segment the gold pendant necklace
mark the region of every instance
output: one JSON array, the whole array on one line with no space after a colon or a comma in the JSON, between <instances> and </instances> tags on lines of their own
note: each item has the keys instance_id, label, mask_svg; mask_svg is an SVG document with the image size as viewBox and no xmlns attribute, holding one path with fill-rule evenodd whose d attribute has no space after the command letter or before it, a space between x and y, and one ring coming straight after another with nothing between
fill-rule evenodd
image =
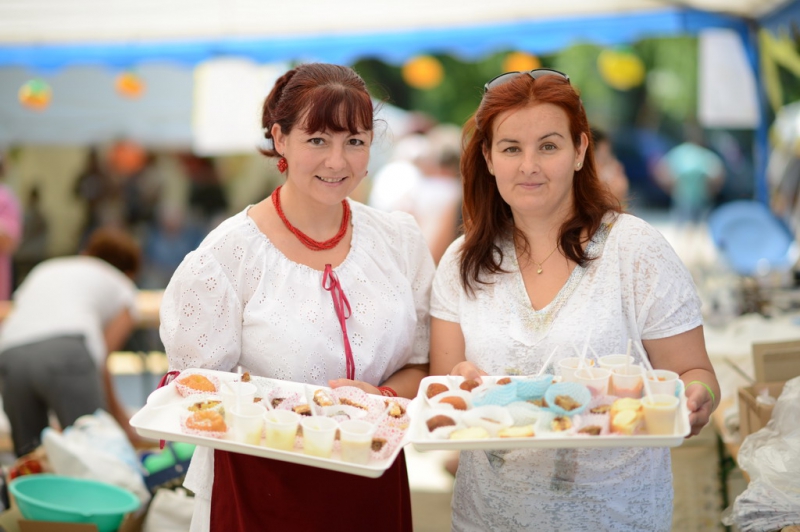
<instances>
[{"instance_id":1,"label":"gold pendant necklace","mask_svg":"<svg viewBox=\"0 0 800 532\"><path fill-rule=\"evenodd\" d=\"M549 259L558 248L558 244L540 263L536 261L531 258L532 262L537 265L537 274L541 274L543 271L542 265Z\"/></svg>"}]
</instances>

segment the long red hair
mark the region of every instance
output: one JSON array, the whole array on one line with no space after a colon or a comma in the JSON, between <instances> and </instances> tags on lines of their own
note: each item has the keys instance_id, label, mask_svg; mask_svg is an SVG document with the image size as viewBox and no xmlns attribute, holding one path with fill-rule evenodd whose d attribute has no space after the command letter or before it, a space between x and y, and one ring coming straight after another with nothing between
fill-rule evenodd
<instances>
[{"instance_id":1,"label":"long red hair","mask_svg":"<svg viewBox=\"0 0 800 532\"><path fill-rule=\"evenodd\" d=\"M585 235L593 235L600 226L603 217L608 211L621 212L619 203L599 179L595 167L590 127L578 93L565 78L554 75L541 76L537 80L524 73L503 84L492 88L484 96L477 110L464 126L463 139L465 147L461 162L463 186L463 212L465 240L461 253L460 275L463 287L470 294L487 282L486 274L504 273L501 264L503 258L500 243L503 239L513 238L516 245L527 251L528 243L523 233L515 227L512 212L499 193L494 176L490 174L483 153L491 150L494 125L499 115L508 111L520 110L535 104L548 103L559 106L567 113L573 146L580 146L581 134L586 134L589 143L582 168L576 171L572 188L574 212L562 225L559 236L559 246L567 258L584 267L590 259L583 249Z\"/></svg>"}]
</instances>

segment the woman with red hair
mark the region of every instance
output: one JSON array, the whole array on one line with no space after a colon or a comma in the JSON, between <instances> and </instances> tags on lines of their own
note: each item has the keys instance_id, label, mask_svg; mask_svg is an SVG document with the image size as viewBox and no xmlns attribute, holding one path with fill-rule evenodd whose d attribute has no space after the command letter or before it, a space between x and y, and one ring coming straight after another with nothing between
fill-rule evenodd
<instances>
[{"instance_id":1,"label":"woman with red hair","mask_svg":"<svg viewBox=\"0 0 800 532\"><path fill-rule=\"evenodd\" d=\"M434 281L431 308L431 373L477 378L481 375L528 375L538 373L548 355L555 350L554 363L573 354L573 341L582 349L589 342L598 355L624 352L629 339L643 349L653 366L677 372L685 382L692 434L697 434L718 402L719 388L704 345L700 303L691 276L661 234L642 220L620 212L619 203L597 177L589 125L579 96L564 73L539 68L529 72L503 74L488 83L478 109L465 126L465 152L462 157L464 236L454 242L443 257ZM453 529L460 531L499 530L562 530L667 531L671 529L672 495L669 449L629 448L532 449L461 452L453 500Z\"/></svg>"}]
</instances>

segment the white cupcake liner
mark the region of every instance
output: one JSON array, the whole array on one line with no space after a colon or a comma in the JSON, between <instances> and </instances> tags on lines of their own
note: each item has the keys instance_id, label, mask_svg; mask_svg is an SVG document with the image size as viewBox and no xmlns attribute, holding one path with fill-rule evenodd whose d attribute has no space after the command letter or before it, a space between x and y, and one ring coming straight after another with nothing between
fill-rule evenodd
<instances>
[{"instance_id":1,"label":"white cupcake liner","mask_svg":"<svg viewBox=\"0 0 800 532\"><path fill-rule=\"evenodd\" d=\"M487 430L491 437L495 437L498 431L504 428L512 426L514 421L507 408L500 406L492 405L488 405L474 408L463 413L460 420L468 427L481 427Z\"/></svg>"},{"instance_id":2,"label":"white cupcake liner","mask_svg":"<svg viewBox=\"0 0 800 532\"><path fill-rule=\"evenodd\" d=\"M508 405L505 407L512 418L514 426L519 426L535 424L546 410L525 401L518 401Z\"/></svg>"},{"instance_id":3,"label":"white cupcake liner","mask_svg":"<svg viewBox=\"0 0 800 532\"><path fill-rule=\"evenodd\" d=\"M541 416L537 422L534 429L537 435L537 436L544 435L563 437L573 436L575 432L575 420L569 416L558 416L552 412L543 411ZM553 421L558 417L563 417L569 419L572 426L568 430L558 431L553 429Z\"/></svg>"},{"instance_id":4,"label":"white cupcake liner","mask_svg":"<svg viewBox=\"0 0 800 532\"><path fill-rule=\"evenodd\" d=\"M186 425L187 420L195 413L187 411L181 413L180 420L180 424L181 432L189 435L207 437L218 439L224 439L227 433L227 424L226 427L226 431L220 431L204 430L195 428L191 428Z\"/></svg>"},{"instance_id":5,"label":"white cupcake liner","mask_svg":"<svg viewBox=\"0 0 800 532\"><path fill-rule=\"evenodd\" d=\"M581 429L591 426L599 426L601 429L600 436L607 436L611 434L610 429L610 416L607 414L587 414L586 413L573 417L576 426L575 429L575 436L582 437L595 437L589 434L584 434L580 433Z\"/></svg>"}]
</instances>

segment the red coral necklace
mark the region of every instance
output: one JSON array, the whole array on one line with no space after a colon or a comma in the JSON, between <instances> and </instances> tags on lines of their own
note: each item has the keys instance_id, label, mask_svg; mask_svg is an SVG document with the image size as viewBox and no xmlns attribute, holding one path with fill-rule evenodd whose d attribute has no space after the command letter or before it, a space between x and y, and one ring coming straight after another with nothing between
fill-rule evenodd
<instances>
[{"instance_id":1,"label":"red coral necklace","mask_svg":"<svg viewBox=\"0 0 800 532\"><path fill-rule=\"evenodd\" d=\"M342 201L343 213L341 225L337 234L329 240L321 241L314 240L292 225L285 215L282 209L280 199L280 193L281 185L272 194L272 202L280 218L288 229L308 248L314 251L320 251L332 249L343 239L347 231L351 213L349 205L346 199Z\"/></svg>"}]
</instances>

